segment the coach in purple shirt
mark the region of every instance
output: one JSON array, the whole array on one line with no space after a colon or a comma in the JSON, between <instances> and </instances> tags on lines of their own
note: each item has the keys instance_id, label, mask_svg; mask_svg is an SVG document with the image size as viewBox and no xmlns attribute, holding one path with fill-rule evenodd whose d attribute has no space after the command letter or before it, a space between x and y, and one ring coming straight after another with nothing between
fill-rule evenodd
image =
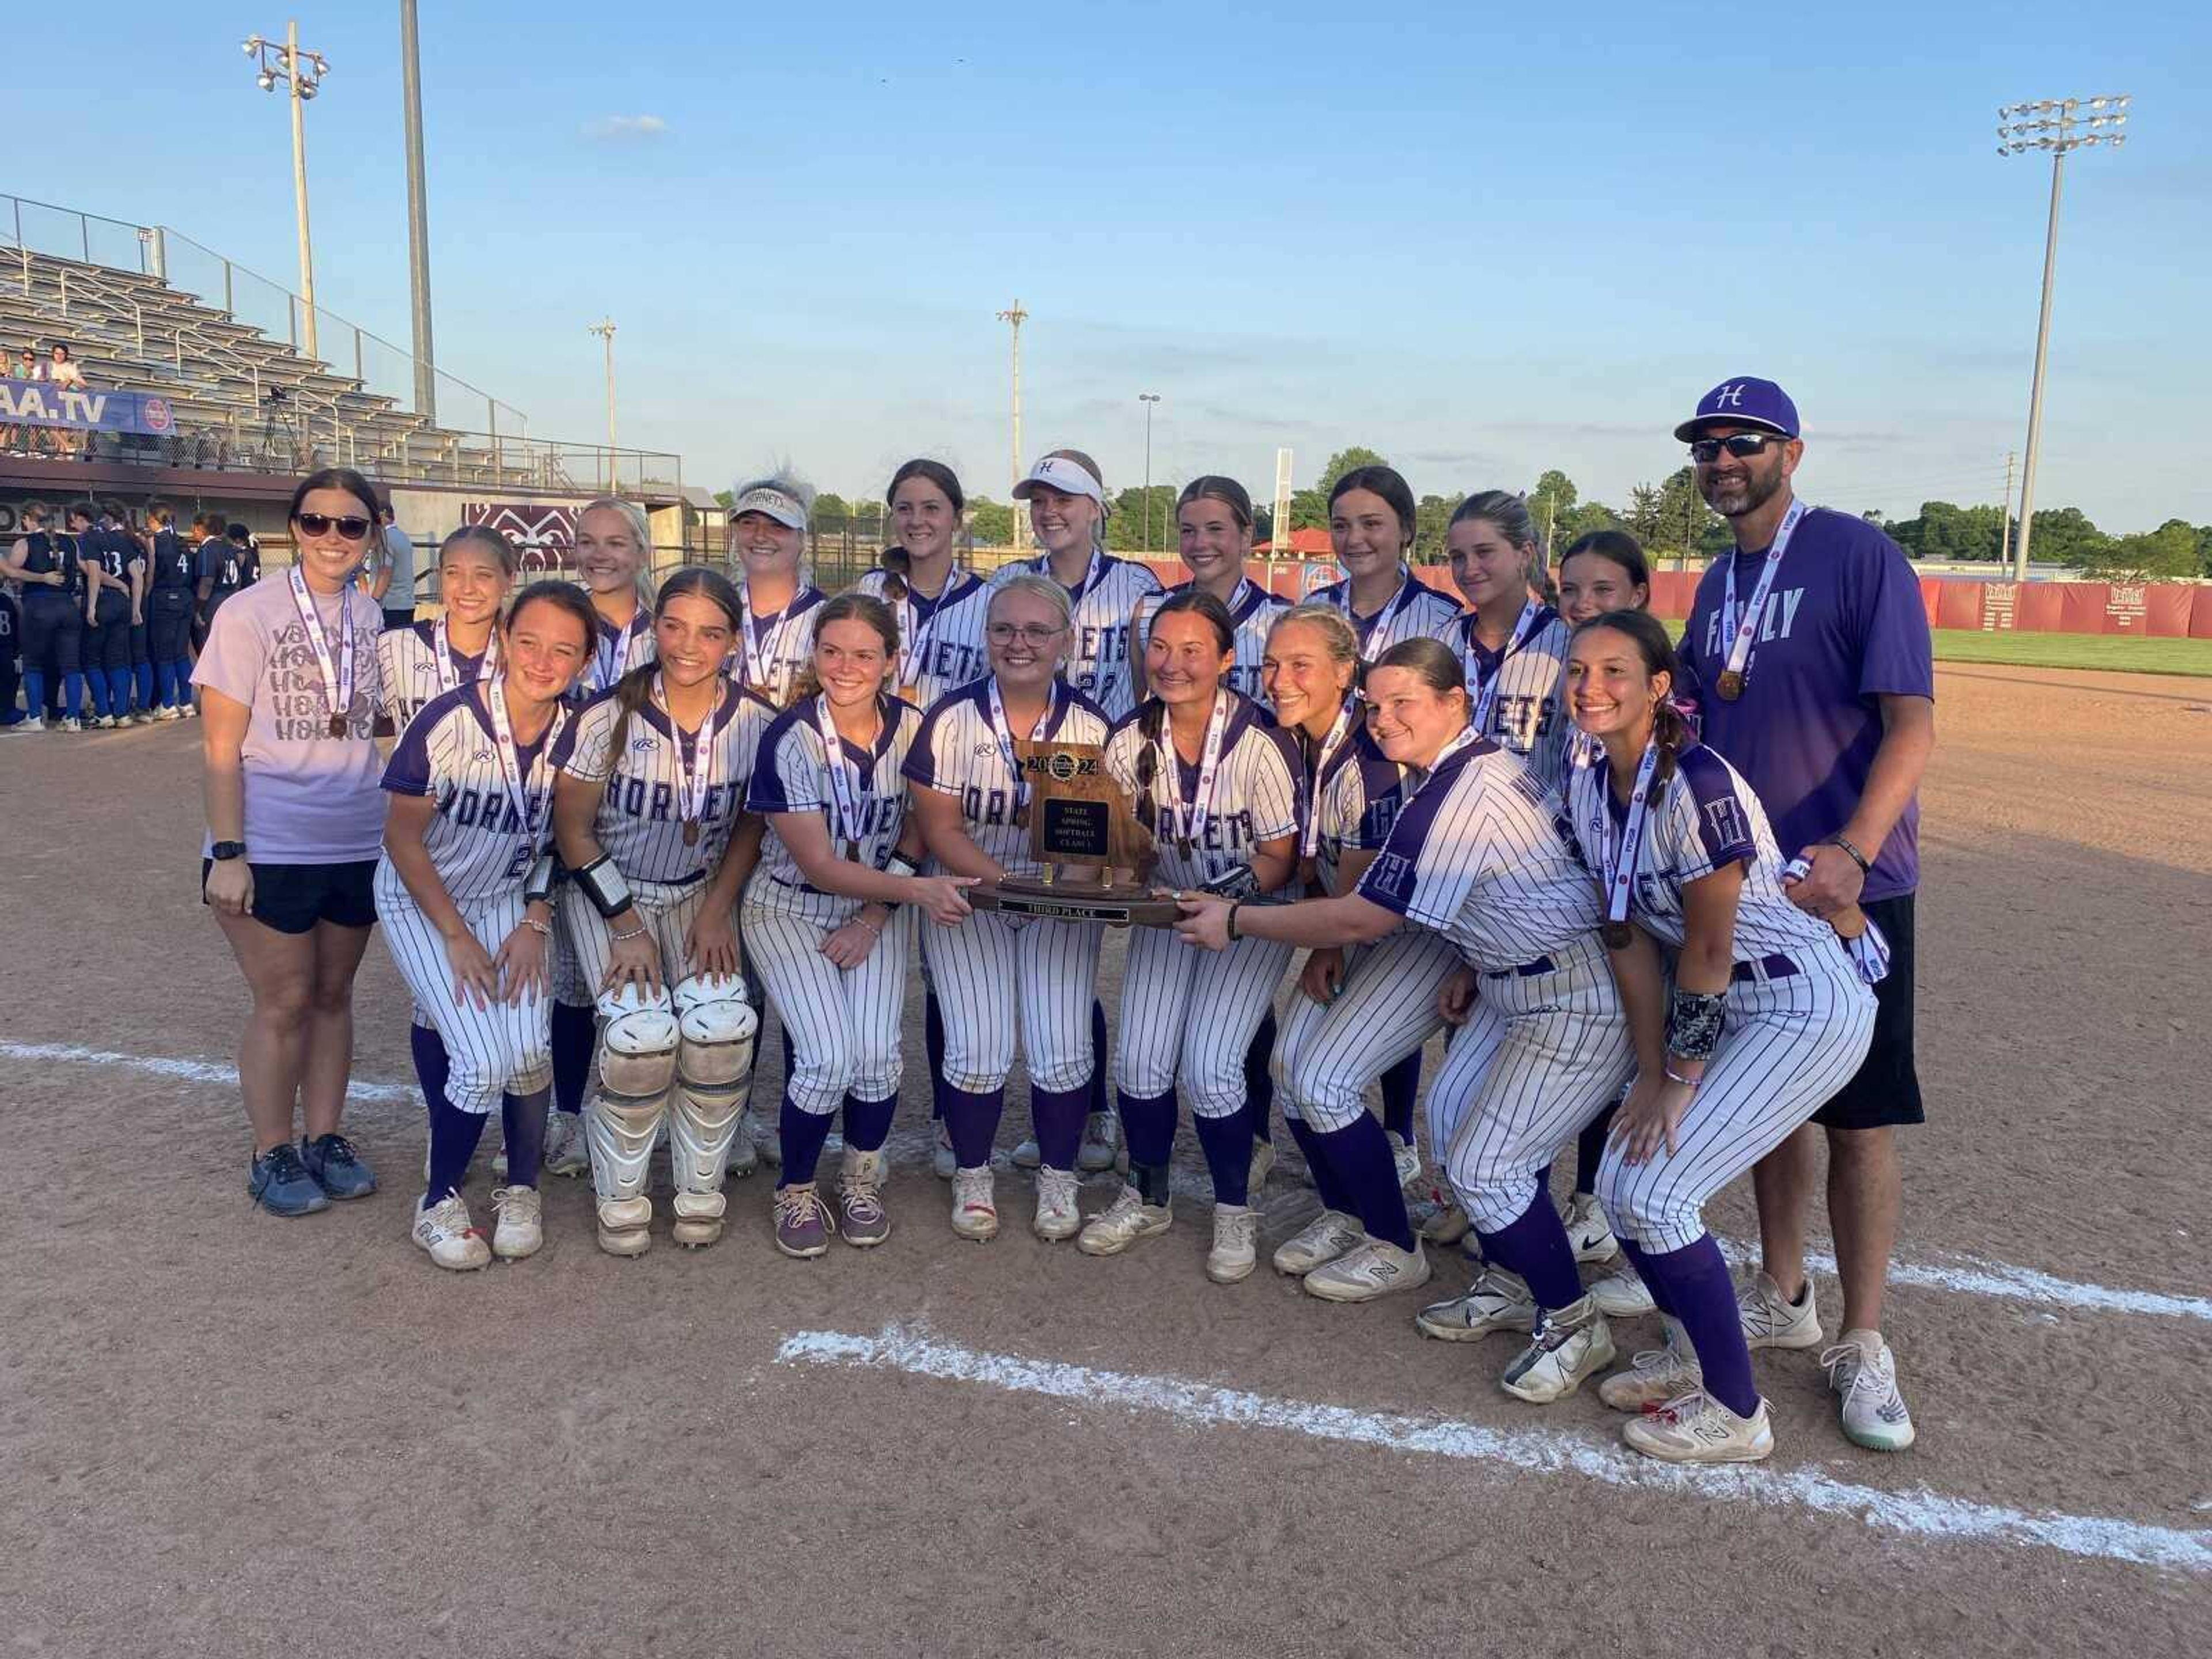
<instances>
[{"instance_id":1,"label":"coach in purple shirt","mask_svg":"<svg viewBox=\"0 0 2212 1659\"><path fill-rule=\"evenodd\" d=\"M1913 1056L1914 902L1918 878L1917 789L1935 742L1930 636L1917 579L1897 544L1857 516L1799 503L1791 483L1805 452L1795 404L1771 381L1741 377L1716 386L1674 434L1688 444L1702 497L1732 526L1736 549L1703 575L1680 652L1697 697L1704 740L1735 764L1759 793L1784 851L1810 861L1810 874L1790 889L1794 902L1820 916L1857 902L1886 935L1891 951L1870 1051L1856 1073L1803 1128L1755 1168L1764 1270L1740 1299L1752 1346L1813 1347L1823 1338L1802 1257L1821 1131L1828 1148L1827 1196L1843 1293L1841 1340L1821 1354L1850 1438L1876 1449L1902 1449L1914 1435L1881 1326L1887 1270L1899 1222L1901 1176L1893 1127L1924 1121Z\"/></svg>"}]
</instances>

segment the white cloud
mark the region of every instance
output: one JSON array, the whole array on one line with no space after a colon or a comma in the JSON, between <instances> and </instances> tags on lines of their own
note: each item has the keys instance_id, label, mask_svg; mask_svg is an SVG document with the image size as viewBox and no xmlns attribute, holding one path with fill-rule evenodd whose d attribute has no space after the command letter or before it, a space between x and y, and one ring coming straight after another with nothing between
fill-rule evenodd
<instances>
[{"instance_id":1,"label":"white cloud","mask_svg":"<svg viewBox=\"0 0 2212 1659\"><path fill-rule=\"evenodd\" d=\"M668 125L663 118L652 114L606 116L585 123L581 130L584 137L601 140L632 140L656 137L668 131Z\"/></svg>"}]
</instances>

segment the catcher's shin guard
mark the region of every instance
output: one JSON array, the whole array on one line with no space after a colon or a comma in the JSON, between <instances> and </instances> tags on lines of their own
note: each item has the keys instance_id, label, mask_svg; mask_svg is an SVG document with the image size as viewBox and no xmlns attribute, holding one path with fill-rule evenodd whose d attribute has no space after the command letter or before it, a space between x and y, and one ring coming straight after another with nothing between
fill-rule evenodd
<instances>
[{"instance_id":1,"label":"catcher's shin guard","mask_svg":"<svg viewBox=\"0 0 2212 1659\"><path fill-rule=\"evenodd\" d=\"M678 1022L665 991L648 996L627 985L621 992L600 997L598 1008L605 1021L600 1056L601 1088L586 1108L585 1127L591 1156L598 1216L598 1242L603 1249L619 1255L641 1255L648 1246L652 1205L647 1191L650 1156L663 1119L674 1073L678 1041Z\"/></svg>"},{"instance_id":2,"label":"catcher's shin guard","mask_svg":"<svg viewBox=\"0 0 2212 1659\"><path fill-rule=\"evenodd\" d=\"M743 1113L758 1018L746 1001L741 980L693 977L678 983L673 995L679 1026L676 1090L670 1115L671 1164L675 1190L673 1236L678 1243L696 1247L713 1243L721 1234L726 1202L722 1188L732 1144Z\"/></svg>"}]
</instances>

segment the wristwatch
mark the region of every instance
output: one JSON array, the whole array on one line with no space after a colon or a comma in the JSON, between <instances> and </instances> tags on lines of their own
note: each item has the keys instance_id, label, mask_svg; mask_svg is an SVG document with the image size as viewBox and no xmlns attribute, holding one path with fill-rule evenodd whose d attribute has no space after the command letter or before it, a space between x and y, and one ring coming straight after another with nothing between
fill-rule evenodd
<instances>
[{"instance_id":1,"label":"wristwatch","mask_svg":"<svg viewBox=\"0 0 2212 1659\"><path fill-rule=\"evenodd\" d=\"M247 849L242 841L225 841L213 843L210 850L210 858L216 861L227 861L244 858Z\"/></svg>"}]
</instances>

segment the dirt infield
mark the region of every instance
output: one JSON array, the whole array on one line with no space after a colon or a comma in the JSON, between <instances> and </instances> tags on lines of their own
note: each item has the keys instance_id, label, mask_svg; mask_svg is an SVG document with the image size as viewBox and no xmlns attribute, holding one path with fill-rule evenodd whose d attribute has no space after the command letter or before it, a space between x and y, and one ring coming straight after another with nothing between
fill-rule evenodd
<instances>
[{"instance_id":1,"label":"dirt infield","mask_svg":"<svg viewBox=\"0 0 2212 1659\"><path fill-rule=\"evenodd\" d=\"M1167 1237L1103 1262L1027 1236L1027 1181L1001 1176L1006 1234L984 1248L955 1239L919 1152L924 1061L912 1052L888 1247L787 1262L769 1245L767 1176L732 1184L732 1236L710 1252L611 1261L591 1244L586 1186L550 1182L547 1251L518 1267L441 1276L404 1238L422 1138L407 1066L407 1000L380 943L363 972L351 1127L386 1184L375 1198L295 1223L258 1214L243 1190L248 1139L228 1072L244 989L197 896L197 728L0 739L7 988L0 1040L5 1397L0 1397L0 1644L22 1654L790 1654L1629 1652L1954 1654L2212 1651L2212 1316L2203 964L2212 955L2212 698L2172 679L1960 665L1938 672L1940 750L1925 795L1920 1054L1932 1121L1906 1138L1906 1218L1889 1330L1923 1440L1887 1458L1843 1441L1809 1354L1759 1355L1780 1447L1771 1466L1674 1479L1616 1454L1616 1419L1590 1396L1530 1408L1497 1389L1511 1340L1455 1347L1418 1337L1412 1299L1332 1308L1265 1272L1228 1289L1203 1279L1206 1206L1186 1200ZM1310 1191L1280 1170L1265 1200L1267 1248L1310 1212ZM1719 1231L1750 1237L1747 1193L1716 1206Z\"/></svg>"}]
</instances>

